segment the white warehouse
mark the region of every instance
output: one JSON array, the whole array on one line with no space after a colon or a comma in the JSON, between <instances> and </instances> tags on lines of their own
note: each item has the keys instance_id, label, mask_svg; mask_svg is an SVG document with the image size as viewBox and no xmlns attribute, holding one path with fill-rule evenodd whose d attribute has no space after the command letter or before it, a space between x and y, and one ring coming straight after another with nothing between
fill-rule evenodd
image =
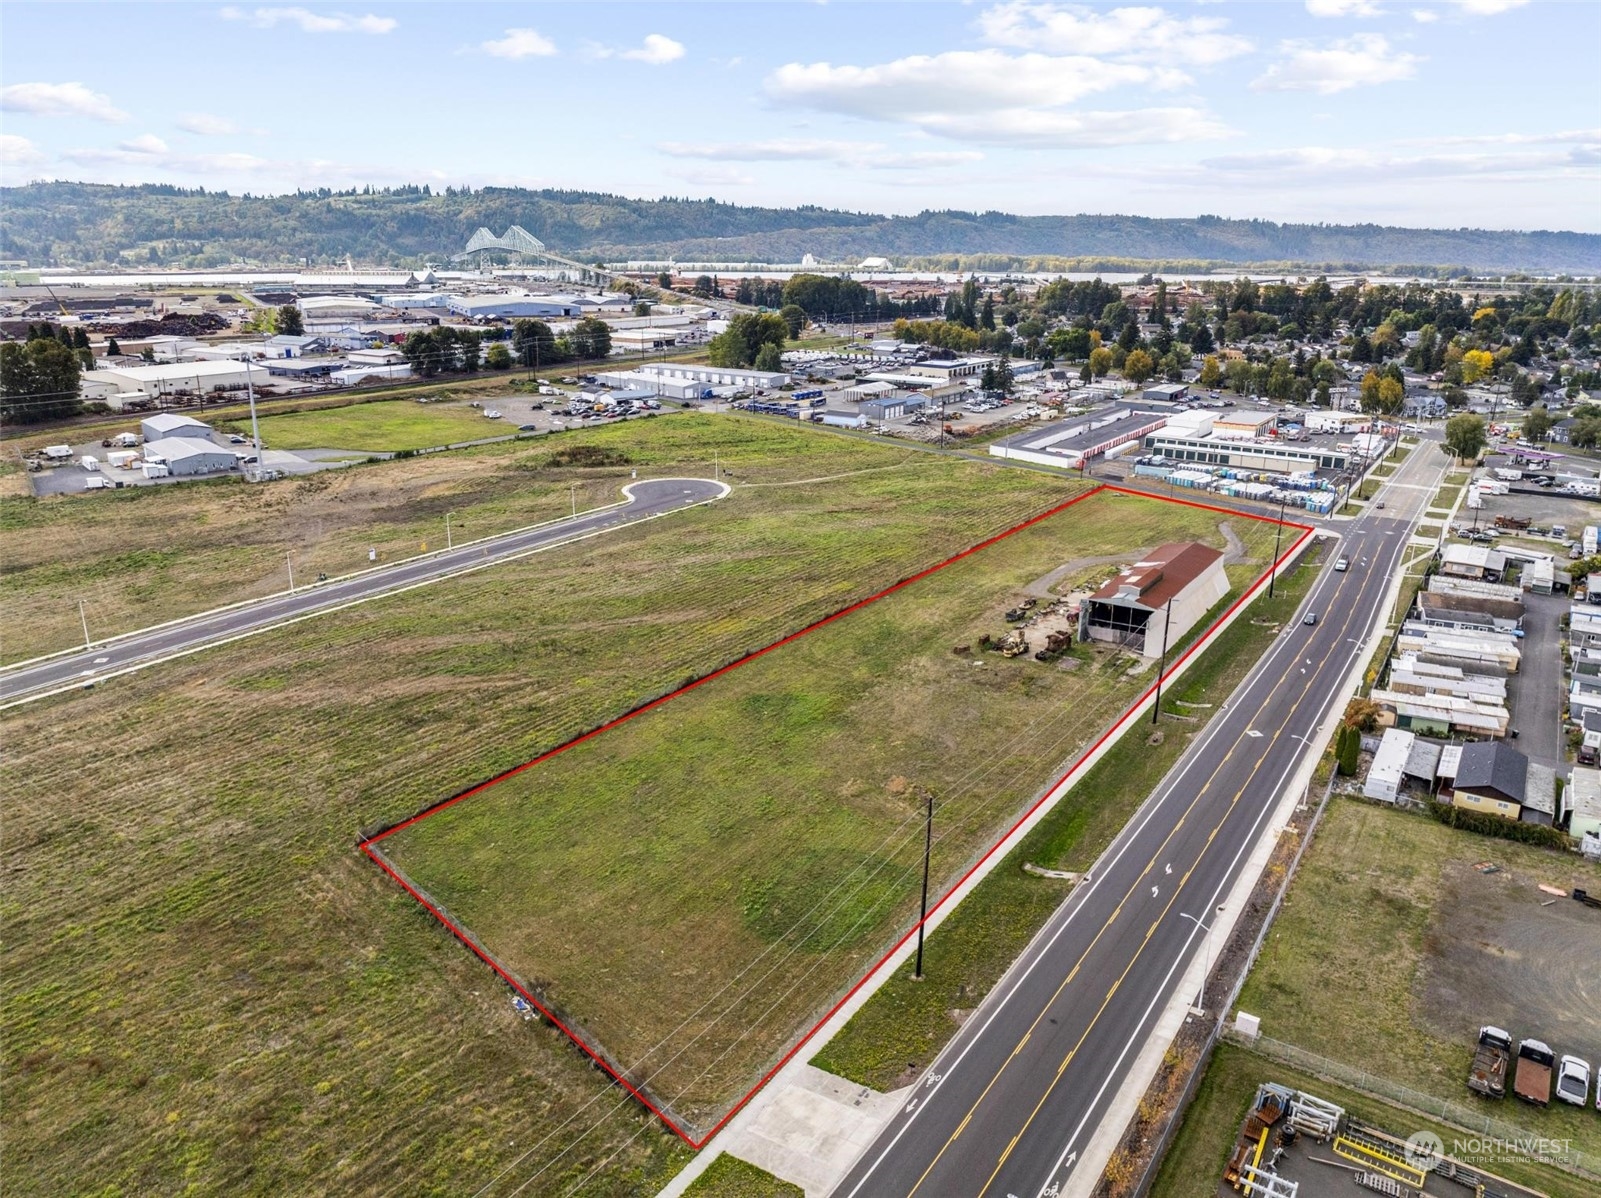
<instances>
[{"instance_id":1,"label":"white warehouse","mask_svg":"<svg viewBox=\"0 0 1601 1198\"><path fill-rule=\"evenodd\" d=\"M253 375L248 363L227 360L155 364L128 367L100 368L80 375L80 393L85 400L105 402L117 408L128 398L150 399L181 392L201 393L244 389L252 378L264 382L266 378L265 368L256 366Z\"/></svg>"}]
</instances>

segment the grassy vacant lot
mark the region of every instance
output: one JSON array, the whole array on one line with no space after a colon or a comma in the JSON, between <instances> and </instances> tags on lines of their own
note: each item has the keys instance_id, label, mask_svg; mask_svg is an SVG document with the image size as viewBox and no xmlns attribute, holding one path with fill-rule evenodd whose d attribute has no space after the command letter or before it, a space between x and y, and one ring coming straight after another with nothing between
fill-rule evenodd
<instances>
[{"instance_id":1,"label":"grassy vacant lot","mask_svg":"<svg viewBox=\"0 0 1601 1198\"><path fill-rule=\"evenodd\" d=\"M418 404L414 399L401 399L265 417L259 420L261 439L266 448L285 450L327 448L366 451L396 451L420 449L513 432L516 425L484 418L481 412L457 403ZM249 435L248 419L224 423L225 430Z\"/></svg>"},{"instance_id":2,"label":"grassy vacant lot","mask_svg":"<svg viewBox=\"0 0 1601 1198\"><path fill-rule=\"evenodd\" d=\"M1151 678L1114 652L1076 651L1065 665L953 651L1006 628L1002 617L1034 580L1066 563L1134 552L1169 539L1204 539L1222 548L1218 513L1152 500L1100 494L520 775L386 838L381 850L555 1008L587 1031L640 1084L692 1125L706 1129L915 916L926 792L936 795L933 880L953 879L1066 761L1081 752ZM842 596L868 560L852 529L812 528L802 534L832 540ZM1270 525L1233 520L1252 557L1238 572L1259 574L1273 545ZM715 593L732 597L758 579L747 562L731 561ZM601 623L629 618L635 608L598 599L591 609Z\"/></svg>"},{"instance_id":3,"label":"grassy vacant lot","mask_svg":"<svg viewBox=\"0 0 1601 1198\"><path fill-rule=\"evenodd\" d=\"M1237 1005L1262 1017L1262 1033L1433 1096L1481 1109L1464 1085L1478 1027L1485 1022L1508 1028L1516 1039L1532 1035L1590 1060L1601 1053L1601 999L1586 980L1601 976L1601 918L1565 898L1544 909L1538 883L1601 890L1601 868L1580 858L1446 828L1428 818L1337 798L1329 809ZM1601 1159L1601 1123L1593 1110L1581 1111L1557 1102L1543 1112L1508 1100L1483 1106L1485 1113L1539 1136L1568 1137L1591 1159ZM1501 869L1484 875L1471 866L1487 860ZM1497 924L1516 930L1509 945Z\"/></svg>"},{"instance_id":4,"label":"grassy vacant lot","mask_svg":"<svg viewBox=\"0 0 1601 1198\"><path fill-rule=\"evenodd\" d=\"M1439 1123L1297 1071L1230 1043L1219 1044L1151 1189L1151 1198L1212 1198L1217 1194L1224 1166L1257 1087L1266 1081L1284 1084L1325 1099L1403 1138L1417 1131L1433 1131L1449 1147L1461 1133ZM1509 1180L1559 1198L1583 1193L1583 1181L1553 1168L1535 1163L1497 1163L1492 1170Z\"/></svg>"},{"instance_id":5,"label":"grassy vacant lot","mask_svg":"<svg viewBox=\"0 0 1601 1198\"><path fill-rule=\"evenodd\" d=\"M925 979L913 981L911 964L904 965L812 1060L816 1066L885 1092L914 1082L1068 893L1068 883L1023 872L1025 863L1078 872L1088 869L1177 760L1216 705L1223 702L1273 640L1282 621L1290 619L1316 574L1316 561L1304 558L1301 566L1281 580L1273 599L1255 599L1249 618L1237 619L1162 698L1169 719L1160 744L1151 745L1146 727L1131 730L1059 802L1028 836L927 939Z\"/></svg>"},{"instance_id":6,"label":"grassy vacant lot","mask_svg":"<svg viewBox=\"0 0 1601 1198\"><path fill-rule=\"evenodd\" d=\"M774 482L867 469L897 469L910 459L906 450L867 445L756 420L684 413L596 430L570 432L531 443L506 443L414 459L365 465L255 487L236 481L125 489L88 496L0 498L0 605L7 615L0 639L0 659L12 662L81 643L77 601L83 598L92 635L110 636L219 605L278 592L287 586L286 555L293 553L297 579L367 568L370 547L386 562L443 545L447 511L458 541L561 517L570 512L570 484L576 483L579 510L618 501L633 468L643 477L673 473L711 476L714 449L736 482ZM599 444L625 454L629 466L599 470L546 467L552 452L571 444ZM1060 485L1034 479L1024 487L1039 496L1064 494Z\"/></svg>"},{"instance_id":7,"label":"grassy vacant lot","mask_svg":"<svg viewBox=\"0 0 1601 1198\"><path fill-rule=\"evenodd\" d=\"M724 1153L685 1191L690 1198L803 1198L804 1192L800 1187L781 1180L765 1171Z\"/></svg>"},{"instance_id":8,"label":"grassy vacant lot","mask_svg":"<svg viewBox=\"0 0 1601 1198\"><path fill-rule=\"evenodd\" d=\"M725 502L260 637L101 687L9 712L4 722L0 991L6 1100L0 1112L7 1189L18 1193L467 1194L630 1194L650 1193L684 1157L682 1147L547 1028L515 1018L503 987L353 848L359 828L396 819L668 689L709 660L728 659L1068 497L1063 481L737 418L680 417L571 434L566 441L623 449L652 473L696 471L715 444L739 489ZM567 473L539 467L541 449L461 455L450 485L508 509L544 488L564 493ZM223 510L244 492L170 489L215 500L206 519L247 531L250 520ZM414 461L334 477L410 479ZM397 524L415 517L392 490L373 503ZM166 535L130 520L122 531L137 546ZM592 472L596 490L614 488L627 469ZM88 525L68 520L44 536L89 536ZM407 490L426 509L432 482Z\"/></svg>"}]
</instances>

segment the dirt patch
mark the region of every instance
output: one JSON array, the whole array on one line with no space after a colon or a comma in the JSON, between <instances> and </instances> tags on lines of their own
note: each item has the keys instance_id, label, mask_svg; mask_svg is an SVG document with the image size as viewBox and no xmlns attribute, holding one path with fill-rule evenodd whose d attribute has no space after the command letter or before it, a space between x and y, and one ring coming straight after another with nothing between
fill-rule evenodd
<instances>
[{"instance_id":1,"label":"dirt patch","mask_svg":"<svg viewBox=\"0 0 1601 1198\"><path fill-rule=\"evenodd\" d=\"M1569 899L1554 899L1536 888L1545 879L1505 869L1488 874L1460 861L1446 867L1425 942L1426 952L1415 987L1419 1022L1445 1038L1467 1042L1485 1022L1507 1028L1515 1037L1538 1036L1557 1049L1593 1060L1601 1056L1601 913Z\"/></svg>"}]
</instances>

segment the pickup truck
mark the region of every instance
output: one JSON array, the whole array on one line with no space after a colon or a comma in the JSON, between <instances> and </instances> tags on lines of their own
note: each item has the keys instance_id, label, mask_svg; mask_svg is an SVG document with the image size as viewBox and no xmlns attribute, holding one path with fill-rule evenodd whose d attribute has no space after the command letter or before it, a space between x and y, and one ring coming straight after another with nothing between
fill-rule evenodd
<instances>
[{"instance_id":1,"label":"pickup truck","mask_svg":"<svg viewBox=\"0 0 1601 1198\"><path fill-rule=\"evenodd\" d=\"M1565 1054L1560 1060L1555 1090L1558 1100L1582 1107L1587 1104L1589 1093L1590 1069L1589 1064L1581 1058Z\"/></svg>"},{"instance_id":2,"label":"pickup truck","mask_svg":"<svg viewBox=\"0 0 1601 1198\"><path fill-rule=\"evenodd\" d=\"M1509 1033L1495 1026L1484 1026L1480 1030L1467 1084L1470 1090L1486 1097L1497 1098L1504 1097L1507 1068L1512 1055L1512 1043Z\"/></svg>"},{"instance_id":3,"label":"pickup truck","mask_svg":"<svg viewBox=\"0 0 1601 1198\"><path fill-rule=\"evenodd\" d=\"M1551 1094L1552 1074L1555 1059L1551 1049L1543 1042L1530 1038L1522 1041L1519 1045L1514 1083L1514 1093L1521 1100L1543 1107L1549 1104Z\"/></svg>"}]
</instances>

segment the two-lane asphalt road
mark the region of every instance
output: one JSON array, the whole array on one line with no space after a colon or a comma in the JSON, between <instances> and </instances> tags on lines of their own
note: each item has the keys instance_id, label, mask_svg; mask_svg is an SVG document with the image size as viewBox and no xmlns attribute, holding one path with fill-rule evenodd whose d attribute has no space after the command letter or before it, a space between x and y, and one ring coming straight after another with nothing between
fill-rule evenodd
<instances>
[{"instance_id":1,"label":"two-lane asphalt road","mask_svg":"<svg viewBox=\"0 0 1601 1198\"><path fill-rule=\"evenodd\" d=\"M1349 572L1324 571L1301 610L1318 616L1316 624L1291 623L1102 858L929 1069L918 1089L834 1192L852 1198L912 1195L1047 1198L1085 1186L1073 1171L1200 947L1217 907L1227 897L1331 702L1367 641L1416 521L1446 462L1427 440L1407 459L1382 496L1387 505L1340 527Z\"/></svg>"},{"instance_id":2,"label":"two-lane asphalt road","mask_svg":"<svg viewBox=\"0 0 1601 1198\"><path fill-rule=\"evenodd\" d=\"M0 709L93 683L301 619L501 563L686 507L722 498L731 489L721 482L690 478L635 481L622 489L627 501L559 521L480 540L375 569L114 638L85 649L57 655L0 671Z\"/></svg>"}]
</instances>

